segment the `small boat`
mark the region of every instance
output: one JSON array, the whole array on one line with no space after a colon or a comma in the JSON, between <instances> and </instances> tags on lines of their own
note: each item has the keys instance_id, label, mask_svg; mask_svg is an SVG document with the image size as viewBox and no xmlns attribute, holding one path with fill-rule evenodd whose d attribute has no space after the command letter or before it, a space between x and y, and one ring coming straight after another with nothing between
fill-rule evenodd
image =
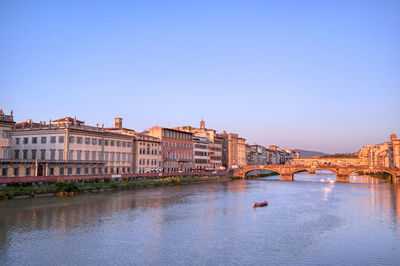
<instances>
[{"instance_id":1,"label":"small boat","mask_svg":"<svg viewBox=\"0 0 400 266\"><path fill-rule=\"evenodd\" d=\"M254 208L259 207L268 206L268 202L266 199L266 201L259 203L253 202L253 206Z\"/></svg>"}]
</instances>

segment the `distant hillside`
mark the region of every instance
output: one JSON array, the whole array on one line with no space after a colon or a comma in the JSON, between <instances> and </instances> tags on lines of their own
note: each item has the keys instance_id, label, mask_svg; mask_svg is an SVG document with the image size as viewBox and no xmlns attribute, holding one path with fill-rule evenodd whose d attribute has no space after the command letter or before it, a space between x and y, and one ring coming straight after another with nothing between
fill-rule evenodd
<instances>
[{"instance_id":1,"label":"distant hillside","mask_svg":"<svg viewBox=\"0 0 400 266\"><path fill-rule=\"evenodd\" d=\"M300 153L300 158L311 158L315 156L323 156L327 154L321 152L311 151L305 150L295 149L295 151L299 151Z\"/></svg>"}]
</instances>

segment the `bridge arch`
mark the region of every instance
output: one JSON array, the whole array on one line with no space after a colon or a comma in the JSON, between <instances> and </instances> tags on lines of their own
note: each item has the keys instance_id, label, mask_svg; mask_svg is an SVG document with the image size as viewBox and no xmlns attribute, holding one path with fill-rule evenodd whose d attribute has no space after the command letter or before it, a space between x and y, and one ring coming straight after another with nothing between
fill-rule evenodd
<instances>
[{"instance_id":1,"label":"bridge arch","mask_svg":"<svg viewBox=\"0 0 400 266\"><path fill-rule=\"evenodd\" d=\"M236 174L239 175L243 178L246 178L247 174L252 171L257 170L267 170L271 171L276 172L280 175L281 175L281 171L279 170L275 167L268 167L268 165L256 165L252 166L247 166L239 168L238 171L234 171L238 173Z\"/></svg>"},{"instance_id":2,"label":"bridge arch","mask_svg":"<svg viewBox=\"0 0 400 266\"><path fill-rule=\"evenodd\" d=\"M320 167L315 167L317 168L311 167L301 167L297 169L295 169L292 171L292 175L293 175L301 171L306 171L310 173L310 172L314 172L318 170L320 170L332 172L332 174L336 175L339 173L336 170L336 169Z\"/></svg>"},{"instance_id":3,"label":"bridge arch","mask_svg":"<svg viewBox=\"0 0 400 266\"><path fill-rule=\"evenodd\" d=\"M349 172L349 176L354 173L361 172L359 171L371 173L378 172L390 174L392 178L392 182L394 183L398 181L394 179L397 179L398 177L395 171L391 171L390 169L386 169L376 168L372 170L369 168L359 168L355 169L351 169Z\"/></svg>"}]
</instances>

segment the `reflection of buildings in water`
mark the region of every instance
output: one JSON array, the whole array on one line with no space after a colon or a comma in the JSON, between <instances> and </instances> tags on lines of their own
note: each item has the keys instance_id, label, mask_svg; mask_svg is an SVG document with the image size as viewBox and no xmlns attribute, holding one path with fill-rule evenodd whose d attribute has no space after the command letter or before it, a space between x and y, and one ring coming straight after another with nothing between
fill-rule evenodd
<instances>
[{"instance_id":1,"label":"reflection of buildings in water","mask_svg":"<svg viewBox=\"0 0 400 266\"><path fill-rule=\"evenodd\" d=\"M391 199L393 214L394 223L400 228L400 189L399 185L392 185L391 188Z\"/></svg>"},{"instance_id":2,"label":"reflection of buildings in water","mask_svg":"<svg viewBox=\"0 0 400 266\"><path fill-rule=\"evenodd\" d=\"M389 184L378 179L368 175L364 175L352 174L350 177L351 183L356 183L350 189L363 189L368 188L371 195L365 199L368 200L364 202L364 208L369 209L373 212L374 217L391 217L393 223L400 229L400 190L399 185L395 185ZM362 185L364 184L368 184L368 186ZM382 215L383 212L386 215Z\"/></svg>"},{"instance_id":3,"label":"reflection of buildings in water","mask_svg":"<svg viewBox=\"0 0 400 266\"><path fill-rule=\"evenodd\" d=\"M227 191L232 192L246 192L247 190L247 185L249 185L249 183L243 180L238 180L234 182L228 182L227 185Z\"/></svg>"}]
</instances>

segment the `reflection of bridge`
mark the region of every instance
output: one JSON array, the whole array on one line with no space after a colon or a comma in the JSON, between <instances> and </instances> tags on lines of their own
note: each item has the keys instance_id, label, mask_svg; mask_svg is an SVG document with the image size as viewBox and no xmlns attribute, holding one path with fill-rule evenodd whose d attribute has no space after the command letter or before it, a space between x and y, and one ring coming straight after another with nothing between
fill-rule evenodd
<instances>
[{"instance_id":1,"label":"reflection of bridge","mask_svg":"<svg viewBox=\"0 0 400 266\"><path fill-rule=\"evenodd\" d=\"M307 171L311 173L315 172L315 170L325 170L333 172L336 176L336 181L343 182L349 182L351 174L359 171L370 172L384 172L388 173L392 175L393 183L398 183L400 176L400 169L394 168L371 168L367 166L317 166L313 167L309 166L293 165L253 165L251 166L247 166L241 167L234 169L234 175L239 176L245 178L247 173L253 170L269 170L274 171L280 174L280 179L283 181L293 181L293 176L296 172L303 171Z\"/></svg>"}]
</instances>

